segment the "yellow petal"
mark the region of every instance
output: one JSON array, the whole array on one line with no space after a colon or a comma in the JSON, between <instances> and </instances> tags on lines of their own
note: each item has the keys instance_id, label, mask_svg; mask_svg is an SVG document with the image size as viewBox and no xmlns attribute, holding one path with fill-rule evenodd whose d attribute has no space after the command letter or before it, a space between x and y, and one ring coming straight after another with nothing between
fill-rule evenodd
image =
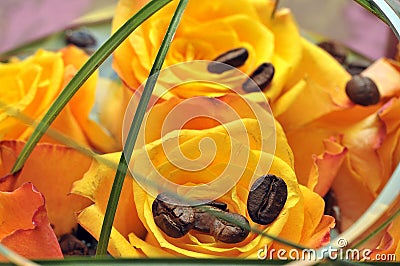
<instances>
[{"instance_id":1,"label":"yellow petal","mask_svg":"<svg viewBox=\"0 0 400 266\"><path fill-rule=\"evenodd\" d=\"M93 120L89 119L89 115L93 107L95 99L95 95L98 79L98 73L96 70L80 88L78 92L74 95L68 105L71 111L71 115L75 118L78 125L87 141L97 150L104 152L113 152L119 149L120 146L115 142L113 138L106 134L105 130ZM71 45L61 50L65 67L64 84L65 85L71 80L81 66L87 61L89 57L83 50ZM75 132L68 129L64 130L64 127L59 127L61 130L69 132ZM72 138L80 140L75 137ZM81 140L80 142L87 142Z\"/></svg>"},{"instance_id":2,"label":"yellow petal","mask_svg":"<svg viewBox=\"0 0 400 266\"><path fill-rule=\"evenodd\" d=\"M115 170L112 168L117 166L121 153L112 153L110 154L102 155L98 161L93 160L89 170L84 175L82 179L75 182L72 189L72 193L84 196L94 202L99 211L104 214L108 201L108 196L110 193L115 175ZM128 176L125 178L114 222L114 226L126 239L130 232L134 232L138 236L143 237L145 233L143 227L140 223L137 216L136 207L133 201L132 178Z\"/></svg>"},{"instance_id":3,"label":"yellow petal","mask_svg":"<svg viewBox=\"0 0 400 266\"><path fill-rule=\"evenodd\" d=\"M88 232L98 240L99 238L104 218L103 212L95 205L91 205L80 212L77 219L78 219L79 224L83 226ZM108 250L112 256L117 257L141 257L141 255L128 241L120 232L113 227L111 233L109 243Z\"/></svg>"},{"instance_id":4,"label":"yellow petal","mask_svg":"<svg viewBox=\"0 0 400 266\"><path fill-rule=\"evenodd\" d=\"M299 69L303 69L303 65L299 63L303 56L302 41L297 24L290 10L286 8L284 8L277 11L273 18L272 16L268 25L273 33L274 35L274 46L275 48L274 53L285 61L289 68L290 76L294 75L295 72ZM287 87L294 83L287 81L284 83Z\"/></svg>"},{"instance_id":5,"label":"yellow petal","mask_svg":"<svg viewBox=\"0 0 400 266\"><path fill-rule=\"evenodd\" d=\"M313 248L317 248L321 246L321 242L327 233L329 235L330 230L334 224L334 220L332 217L328 217L324 218L324 208L325 204L323 200L317 193L313 192L306 187L300 185L301 191L304 198L304 225L302 233L302 239L300 243L304 243L304 244Z\"/></svg>"}]
</instances>

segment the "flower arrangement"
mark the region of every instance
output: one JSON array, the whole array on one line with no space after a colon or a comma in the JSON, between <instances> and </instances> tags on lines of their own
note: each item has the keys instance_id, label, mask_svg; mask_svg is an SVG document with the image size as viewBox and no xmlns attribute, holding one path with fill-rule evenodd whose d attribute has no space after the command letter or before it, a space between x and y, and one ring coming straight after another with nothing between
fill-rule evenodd
<instances>
[{"instance_id":1,"label":"flower arrangement","mask_svg":"<svg viewBox=\"0 0 400 266\"><path fill-rule=\"evenodd\" d=\"M251 259L302 259L294 255L306 254L310 264L322 259L359 260L400 260L400 230L398 191L386 190L400 160L400 100L400 61L383 57L354 74L345 65L346 58L340 58L325 46L315 44L301 35L296 20L288 8L277 8L277 2L253 0L156 1L119 0L112 22L113 36L90 57L83 49L71 44L58 51L40 50L25 59L11 58L8 62L0 64L0 83L5 89L0 99L0 261L8 260L21 265L32 263L23 259L55 259L60 263L72 255L95 255L99 259L108 254L115 258L140 258ZM93 112L96 90L103 84L95 68L113 52L113 67L120 80L107 90L104 100ZM383 215L372 216L370 208L386 194L392 195L378 209ZM364 213L371 214L369 230L355 231L354 226L366 220ZM378 6L367 5L387 23L393 25ZM83 230L88 239L78 239L77 230ZM349 249L353 257L342 257ZM323 252L336 247L334 254Z\"/></svg>"}]
</instances>

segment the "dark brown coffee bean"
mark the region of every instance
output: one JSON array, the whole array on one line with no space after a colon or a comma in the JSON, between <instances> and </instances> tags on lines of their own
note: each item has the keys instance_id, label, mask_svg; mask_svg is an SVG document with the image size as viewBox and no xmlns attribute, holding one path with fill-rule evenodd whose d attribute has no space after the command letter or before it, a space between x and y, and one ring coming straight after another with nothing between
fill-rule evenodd
<instances>
[{"instance_id":1,"label":"dark brown coffee bean","mask_svg":"<svg viewBox=\"0 0 400 266\"><path fill-rule=\"evenodd\" d=\"M270 63L263 63L251 74L247 80L243 83L242 88L244 91L249 93L252 92L256 92L260 90L265 90L265 89L271 82L273 78L275 73L275 69L273 65Z\"/></svg>"},{"instance_id":2,"label":"dark brown coffee bean","mask_svg":"<svg viewBox=\"0 0 400 266\"><path fill-rule=\"evenodd\" d=\"M195 220L193 229L199 231L203 233L210 234L211 227L212 227L216 218L211 212L211 211L215 212L220 211L220 209L212 207L206 208L203 207L205 206L194 207L195 215L194 221Z\"/></svg>"},{"instance_id":3,"label":"dark brown coffee bean","mask_svg":"<svg viewBox=\"0 0 400 266\"><path fill-rule=\"evenodd\" d=\"M210 229L210 234L216 239L222 242L227 243L238 243L242 241L247 237L249 233L250 225L247 219L243 216L239 214L233 213L224 212L223 218L216 218L213 224Z\"/></svg>"},{"instance_id":4,"label":"dark brown coffee bean","mask_svg":"<svg viewBox=\"0 0 400 266\"><path fill-rule=\"evenodd\" d=\"M155 223L164 233L171 237L176 238L182 237L186 234L193 228L194 224L194 211L192 207L187 205L185 202L181 202L165 193L160 193L154 201L152 205L152 211Z\"/></svg>"},{"instance_id":5,"label":"dark brown coffee bean","mask_svg":"<svg viewBox=\"0 0 400 266\"><path fill-rule=\"evenodd\" d=\"M205 205L214 207L224 211L227 211L227 204L223 202L217 201L211 201L205 204Z\"/></svg>"},{"instance_id":6,"label":"dark brown coffee bean","mask_svg":"<svg viewBox=\"0 0 400 266\"><path fill-rule=\"evenodd\" d=\"M287 186L284 180L274 175L268 174L257 179L251 188L248 196L247 203L248 212L250 217L254 222L259 224L266 225L271 223L277 218L284 206L287 199Z\"/></svg>"},{"instance_id":7,"label":"dark brown coffee bean","mask_svg":"<svg viewBox=\"0 0 400 266\"><path fill-rule=\"evenodd\" d=\"M358 75L371 65L372 64L368 61L359 59L360 60L354 60L346 64L346 70L353 76Z\"/></svg>"},{"instance_id":8,"label":"dark brown coffee bean","mask_svg":"<svg viewBox=\"0 0 400 266\"><path fill-rule=\"evenodd\" d=\"M83 48L92 47L96 45L97 41L93 35L86 30L80 29L74 30L70 29L65 31L65 40L67 44L73 44L79 47Z\"/></svg>"},{"instance_id":9,"label":"dark brown coffee bean","mask_svg":"<svg viewBox=\"0 0 400 266\"><path fill-rule=\"evenodd\" d=\"M364 77L360 75L354 75L352 79L347 82L346 87L346 93L352 102L359 105L366 106L377 104L380 100L380 94L378 89L376 85L373 80L367 77Z\"/></svg>"},{"instance_id":10,"label":"dark brown coffee bean","mask_svg":"<svg viewBox=\"0 0 400 266\"><path fill-rule=\"evenodd\" d=\"M325 50L327 52L337 60L340 64L344 64L346 60L347 56L347 52L345 48L343 46L336 42L330 41L324 41L319 43L318 42L318 46Z\"/></svg>"},{"instance_id":11,"label":"dark brown coffee bean","mask_svg":"<svg viewBox=\"0 0 400 266\"><path fill-rule=\"evenodd\" d=\"M210 229L214 221L215 218L216 217L206 210L220 211L224 211L227 212L227 204L222 202L216 201L212 201L205 204L194 207L195 215L195 223L193 229L197 230L201 232L209 234L210 233Z\"/></svg>"},{"instance_id":12,"label":"dark brown coffee bean","mask_svg":"<svg viewBox=\"0 0 400 266\"><path fill-rule=\"evenodd\" d=\"M239 214L234 213L230 213L214 207L209 206L201 206L195 208L195 224L193 229L213 236L216 240L227 243L238 243L242 241L247 237L249 233L250 225L246 218Z\"/></svg>"},{"instance_id":13,"label":"dark brown coffee bean","mask_svg":"<svg viewBox=\"0 0 400 266\"><path fill-rule=\"evenodd\" d=\"M207 70L212 73L220 74L231 69L233 68L231 67L239 67L243 65L246 61L249 55L248 52L249 51L245 48L237 48L228 51L220 55L213 60L213 61L208 64Z\"/></svg>"}]
</instances>

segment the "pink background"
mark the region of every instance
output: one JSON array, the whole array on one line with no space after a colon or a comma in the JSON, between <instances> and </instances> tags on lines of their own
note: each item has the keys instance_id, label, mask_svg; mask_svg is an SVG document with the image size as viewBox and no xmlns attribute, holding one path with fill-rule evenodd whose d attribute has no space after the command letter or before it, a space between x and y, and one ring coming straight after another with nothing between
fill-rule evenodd
<instances>
[{"instance_id":1,"label":"pink background","mask_svg":"<svg viewBox=\"0 0 400 266\"><path fill-rule=\"evenodd\" d=\"M339 41L366 56L375 59L382 56L393 56L396 40L388 27L382 22L351 0L280 0L280 6L291 7L301 27ZM65 28L75 19L91 11L107 6L116 4L118 0L0 0L0 31L1 35L0 48L0 53L4 52L23 44L37 39ZM387 1L399 3L399 0L389 0Z\"/></svg>"}]
</instances>

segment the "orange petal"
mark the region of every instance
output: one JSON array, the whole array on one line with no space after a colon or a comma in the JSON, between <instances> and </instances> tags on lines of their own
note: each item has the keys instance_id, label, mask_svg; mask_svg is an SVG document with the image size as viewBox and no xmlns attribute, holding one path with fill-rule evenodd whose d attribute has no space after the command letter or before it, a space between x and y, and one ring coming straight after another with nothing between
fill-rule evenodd
<instances>
[{"instance_id":1,"label":"orange petal","mask_svg":"<svg viewBox=\"0 0 400 266\"><path fill-rule=\"evenodd\" d=\"M314 231L312 235L309 239L305 244L307 246L313 247L314 248L318 248L325 245L329 243L331 230L335 227L335 219L331 216L327 215L323 215L320 222L317 227Z\"/></svg>"},{"instance_id":2,"label":"orange petal","mask_svg":"<svg viewBox=\"0 0 400 266\"><path fill-rule=\"evenodd\" d=\"M385 138L386 134L385 126L376 114L374 114L355 124L347 130L343 135L343 145L348 148L348 165L351 169L351 171L356 179L363 180L365 186L370 190L372 194L377 195L379 187L382 185L382 170L384 167L384 162L381 161L377 153L377 149L381 146ZM368 161L368 167L364 164Z\"/></svg>"},{"instance_id":3,"label":"orange petal","mask_svg":"<svg viewBox=\"0 0 400 266\"><path fill-rule=\"evenodd\" d=\"M18 176L8 176L3 179L16 178L14 185L18 186L26 182L31 182L43 193L46 198L46 205L50 222L54 225L54 230L58 236L66 233L70 233L77 225L75 213L88 205L89 201L82 197L70 194L73 182L82 177L89 167L91 159L85 156L73 149L64 146L47 144L38 144L31 155L26 162L24 167L21 171ZM15 161L16 155L20 153L25 142L13 141L4 141L0 143L0 162L3 170L9 171ZM0 175L4 175L8 172L1 172Z\"/></svg>"},{"instance_id":4,"label":"orange petal","mask_svg":"<svg viewBox=\"0 0 400 266\"><path fill-rule=\"evenodd\" d=\"M400 63L395 61L390 60L385 58L383 58L376 61L365 70L362 73L362 75L371 78L377 85L382 98L391 97L395 95L400 96L400 86L399 88L400 80Z\"/></svg>"},{"instance_id":5,"label":"orange petal","mask_svg":"<svg viewBox=\"0 0 400 266\"><path fill-rule=\"evenodd\" d=\"M381 160L384 164L383 171L381 179L381 185L379 189L382 189L387 180L389 179L398 163L400 162L400 146L399 142L400 138L400 122L398 118L398 115L400 111L400 98L393 98L381 108L378 113L380 118L384 124L386 131L386 136L383 142L381 147L377 151Z\"/></svg>"},{"instance_id":6,"label":"orange petal","mask_svg":"<svg viewBox=\"0 0 400 266\"><path fill-rule=\"evenodd\" d=\"M341 220L339 226L339 231L343 231L353 224L365 211L371 204L374 201L375 197L371 192L366 185L364 180L359 178L353 173L352 169L351 164L347 158L344 164L346 164L339 171L337 176L334 181L332 185L333 192L335 193L337 200L337 204L340 209Z\"/></svg>"},{"instance_id":7,"label":"orange petal","mask_svg":"<svg viewBox=\"0 0 400 266\"><path fill-rule=\"evenodd\" d=\"M34 188L32 184L26 183L12 192L0 192L0 204L3 208L0 208L0 222L2 225L0 229L0 243L21 255L27 258L34 259L56 259L63 258L61 250L56 237L52 229L48 220L43 196ZM4 259L1 255L0 260Z\"/></svg>"},{"instance_id":8,"label":"orange petal","mask_svg":"<svg viewBox=\"0 0 400 266\"><path fill-rule=\"evenodd\" d=\"M322 141L324 142L325 150L323 154L318 155L313 155L313 164L307 186L312 190L322 196L324 196L329 190L333 181L336 176L339 169L341 165L344 160L347 153L347 149L348 148L344 147L333 138Z\"/></svg>"}]
</instances>

